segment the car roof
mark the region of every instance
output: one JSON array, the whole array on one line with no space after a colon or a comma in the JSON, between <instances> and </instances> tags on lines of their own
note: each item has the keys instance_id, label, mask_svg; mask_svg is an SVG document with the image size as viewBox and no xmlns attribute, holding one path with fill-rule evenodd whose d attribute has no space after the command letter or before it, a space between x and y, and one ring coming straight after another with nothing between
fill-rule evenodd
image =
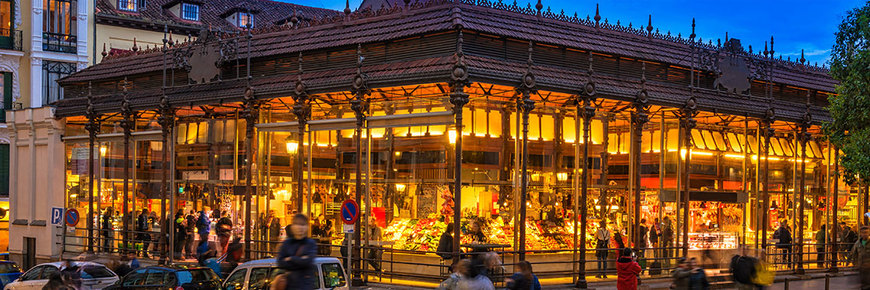
<instances>
[{"instance_id":1,"label":"car roof","mask_svg":"<svg viewBox=\"0 0 870 290\"><path fill-rule=\"evenodd\" d=\"M276 258L270 258L266 259L262 259L250 261L244 263L238 266L241 267L264 266L277 266L277 262ZM340 260L334 257L316 257L314 262L315 264L332 263L340 263Z\"/></svg>"},{"instance_id":2,"label":"car roof","mask_svg":"<svg viewBox=\"0 0 870 290\"><path fill-rule=\"evenodd\" d=\"M86 266L95 266L106 267L102 264L92 262L80 261L72 261L72 265L75 266L79 267ZM63 262L52 262L48 263L43 263L36 266L39 266L50 265L59 268L63 265Z\"/></svg>"},{"instance_id":3,"label":"car roof","mask_svg":"<svg viewBox=\"0 0 870 290\"><path fill-rule=\"evenodd\" d=\"M176 267L156 266L147 266L149 267L144 267L139 269L156 269L164 271L174 272L178 271L197 270L209 269L211 268L203 267L190 267L186 268L182 267Z\"/></svg>"}]
</instances>

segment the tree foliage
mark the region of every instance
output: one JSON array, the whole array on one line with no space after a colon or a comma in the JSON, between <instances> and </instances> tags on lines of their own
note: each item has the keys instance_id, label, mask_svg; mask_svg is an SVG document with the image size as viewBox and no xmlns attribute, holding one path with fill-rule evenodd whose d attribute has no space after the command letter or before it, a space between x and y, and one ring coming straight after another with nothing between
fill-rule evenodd
<instances>
[{"instance_id":1,"label":"tree foliage","mask_svg":"<svg viewBox=\"0 0 870 290\"><path fill-rule=\"evenodd\" d=\"M844 171L845 177L849 183L856 181L856 176L860 176L862 180L867 180L870 175L870 2L866 2L864 6L856 8L848 12L839 26L839 30L836 34L836 40L831 53L831 76L840 82L836 89L837 95L830 97L828 109L833 121L825 124L824 128L832 143L843 152L839 162Z\"/></svg>"}]
</instances>

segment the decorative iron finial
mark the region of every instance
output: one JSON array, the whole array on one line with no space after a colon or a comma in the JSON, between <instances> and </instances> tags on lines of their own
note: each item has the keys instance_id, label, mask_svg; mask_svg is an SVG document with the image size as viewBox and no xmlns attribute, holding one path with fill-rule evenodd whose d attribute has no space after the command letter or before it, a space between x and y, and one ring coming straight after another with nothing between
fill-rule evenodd
<instances>
[{"instance_id":1,"label":"decorative iron finial","mask_svg":"<svg viewBox=\"0 0 870 290\"><path fill-rule=\"evenodd\" d=\"M595 22L595 26L596 28L599 27L599 21L600 21L602 17L600 16L599 9L599 5L600 4L596 3L596 10L594 18Z\"/></svg>"},{"instance_id":2,"label":"decorative iron finial","mask_svg":"<svg viewBox=\"0 0 870 290\"><path fill-rule=\"evenodd\" d=\"M457 40L456 51L454 55L454 61L453 70L451 76L453 82L451 85L455 87L457 91L461 91L462 89L458 87L465 87L469 86L468 78L467 67L465 63L463 47L463 35L462 28L458 26L458 36Z\"/></svg>"},{"instance_id":3,"label":"decorative iron finial","mask_svg":"<svg viewBox=\"0 0 870 290\"><path fill-rule=\"evenodd\" d=\"M528 53L527 66L526 70L522 77L522 82L519 88L519 90L524 92L525 96L526 95L536 92L536 78L532 71L532 67L534 63L532 58L534 50L534 42L530 40L529 43Z\"/></svg>"},{"instance_id":4,"label":"decorative iron finial","mask_svg":"<svg viewBox=\"0 0 870 290\"><path fill-rule=\"evenodd\" d=\"M767 57L769 52L768 49L767 41L765 41L765 44L763 54L766 58Z\"/></svg>"},{"instance_id":5,"label":"decorative iron finial","mask_svg":"<svg viewBox=\"0 0 870 290\"><path fill-rule=\"evenodd\" d=\"M690 35L690 39L692 40L696 37L695 30L696 25L694 16L692 20L692 26L691 24L692 31Z\"/></svg>"},{"instance_id":6,"label":"decorative iron finial","mask_svg":"<svg viewBox=\"0 0 870 290\"><path fill-rule=\"evenodd\" d=\"M774 40L773 36L771 36L770 45L770 54L772 58L774 54ZM781 59L781 56L780 57Z\"/></svg>"},{"instance_id":7,"label":"decorative iron finial","mask_svg":"<svg viewBox=\"0 0 870 290\"><path fill-rule=\"evenodd\" d=\"M721 39L717 38L717 49L721 48Z\"/></svg>"},{"instance_id":8,"label":"decorative iron finial","mask_svg":"<svg viewBox=\"0 0 870 290\"><path fill-rule=\"evenodd\" d=\"M137 46L137 41L135 37L133 39L133 44L131 50L134 52L138 52L139 50L139 48Z\"/></svg>"},{"instance_id":9,"label":"decorative iron finial","mask_svg":"<svg viewBox=\"0 0 870 290\"><path fill-rule=\"evenodd\" d=\"M646 26L647 33L648 31L648 36L651 37L652 35L653 27L651 23L651 14L649 14L648 23L647 28Z\"/></svg>"},{"instance_id":10,"label":"decorative iron finial","mask_svg":"<svg viewBox=\"0 0 870 290\"><path fill-rule=\"evenodd\" d=\"M748 51L750 55L754 52L753 51L752 45L748 45Z\"/></svg>"},{"instance_id":11,"label":"decorative iron finial","mask_svg":"<svg viewBox=\"0 0 870 290\"><path fill-rule=\"evenodd\" d=\"M543 8L543 6L541 0L538 0L536 5L535 6L536 10L538 11L538 15L541 15L541 11Z\"/></svg>"},{"instance_id":12,"label":"decorative iron finial","mask_svg":"<svg viewBox=\"0 0 870 290\"><path fill-rule=\"evenodd\" d=\"M800 63L803 64L807 61L806 60L804 54L804 49L801 50L801 54Z\"/></svg>"},{"instance_id":13,"label":"decorative iron finial","mask_svg":"<svg viewBox=\"0 0 870 290\"><path fill-rule=\"evenodd\" d=\"M171 48L174 44L173 37L172 39L173 34L171 30L169 32L169 37L168 42L169 40L169 45Z\"/></svg>"},{"instance_id":14,"label":"decorative iron finial","mask_svg":"<svg viewBox=\"0 0 870 290\"><path fill-rule=\"evenodd\" d=\"M297 80L295 88L295 91L297 95L301 95L305 94L306 90L306 86L302 79L302 76L304 72L302 64L303 64L303 60L302 53L300 50L298 57L298 67Z\"/></svg>"},{"instance_id":15,"label":"decorative iron finial","mask_svg":"<svg viewBox=\"0 0 870 290\"><path fill-rule=\"evenodd\" d=\"M729 36L727 30L725 33L725 42L727 43L729 39Z\"/></svg>"},{"instance_id":16,"label":"decorative iron finial","mask_svg":"<svg viewBox=\"0 0 870 290\"><path fill-rule=\"evenodd\" d=\"M406 7L409 6L409 5L411 1L409 0L404 0L404 3Z\"/></svg>"},{"instance_id":17,"label":"decorative iron finial","mask_svg":"<svg viewBox=\"0 0 870 290\"><path fill-rule=\"evenodd\" d=\"M102 52L101 54L104 59L108 54L107 50L106 49L106 43L104 43Z\"/></svg>"},{"instance_id":18,"label":"decorative iron finial","mask_svg":"<svg viewBox=\"0 0 870 290\"><path fill-rule=\"evenodd\" d=\"M596 91L596 87L593 78L594 71L593 68L593 55L591 51L589 51L589 58L588 56L589 66L587 71L587 75L588 79L586 84L584 88L584 93L587 97L591 97L595 95Z\"/></svg>"},{"instance_id":19,"label":"decorative iron finial","mask_svg":"<svg viewBox=\"0 0 870 290\"><path fill-rule=\"evenodd\" d=\"M346 6L343 12L344 12L345 15L348 16L350 15L351 11L349 4L349 0L346 1Z\"/></svg>"},{"instance_id":20,"label":"decorative iron finial","mask_svg":"<svg viewBox=\"0 0 870 290\"><path fill-rule=\"evenodd\" d=\"M290 22L293 28L296 28L299 21L298 17L298 13L296 8L293 9L293 14L291 15Z\"/></svg>"}]
</instances>

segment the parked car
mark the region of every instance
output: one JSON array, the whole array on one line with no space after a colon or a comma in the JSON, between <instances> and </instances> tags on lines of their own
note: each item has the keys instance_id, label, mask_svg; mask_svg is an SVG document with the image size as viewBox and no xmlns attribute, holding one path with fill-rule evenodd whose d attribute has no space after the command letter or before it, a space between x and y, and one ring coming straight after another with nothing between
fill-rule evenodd
<instances>
[{"instance_id":1,"label":"parked car","mask_svg":"<svg viewBox=\"0 0 870 290\"><path fill-rule=\"evenodd\" d=\"M3 287L19 278L22 274L20 267L15 262L11 261L0 261L0 287Z\"/></svg>"},{"instance_id":2,"label":"parked car","mask_svg":"<svg viewBox=\"0 0 870 290\"><path fill-rule=\"evenodd\" d=\"M155 289L185 289L183 290L215 289L220 286L220 278L209 268L203 267L181 268L175 268L152 266L154 267L139 268L127 274L113 285L104 289L109 290L132 289L140 290Z\"/></svg>"},{"instance_id":3,"label":"parked car","mask_svg":"<svg viewBox=\"0 0 870 290\"><path fill-rule=\"evenodd\" d=\"M54 262L48 263L40 264L30 269L20 276L18 279L4 287L5 290L35 290L42 289L52 275L60 273L63 262ZM102 264L90 262L72 262L72 267L77 268L77 272L81 279L81 289L102 289L116 282L119 278L116 274Z\"/></svg>"},{"instance_id":4,"label":"parked car","mask_svg":"<svg viewBox=\"0 0 870 290\"><path fill-rule=\"evenodd\" d=\"M285 272L285 270L278 268L276 259L264 259L247 262L240 265L233 271L223 283L221 289L224 290L269 290L271 281L277 276ZM344 269L339 260L333 257L317 257L314 262L317 276L314 289L328 289L345 290L349 289Z\"/></svg>"}]
</instances>

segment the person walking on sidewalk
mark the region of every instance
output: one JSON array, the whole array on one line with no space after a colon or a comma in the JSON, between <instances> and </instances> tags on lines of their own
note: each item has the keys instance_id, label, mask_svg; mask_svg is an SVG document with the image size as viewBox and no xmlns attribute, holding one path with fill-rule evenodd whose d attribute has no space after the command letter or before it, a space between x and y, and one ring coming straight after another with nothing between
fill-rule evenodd
<instances>
[{"instance_id":1,"label":"person walking on sidewalk","mask_svg":"<svg viewBox=\"0 0 870 290\"><path fill-rule=\"evenodd\" d=\"M866 290L870 289L870 227L866 226L861 226L859 233L860 238L855 243L852 248L850 256L852 257L852 262L854 266L859 273L861 288L859 289Z\"/></svg>"},{"instance_id":2,"label":"person walking on sidewalk","mask_svg":"<svg viewBox=\"0 0 870 290\"><path fill-rule=\"evenodd\" d=\"M104 252L111 253L113 250L112 242L113 243L113 211L112 207L108 207L105 211L101 218L101 227L103 238L104 238L103 245Z\"/></svg>"},{"instance_id":3,"label":"person walking on sidewalk","mask_svg":"<svg viewBox=\"0 0 870 290\"><path fill-rule=\"evenodd\" d=\"M598 267L598 273L595 278L607 278L606 274L607 266L608 249L610 244L611 234L607 228L605 221L601 221L600 226L596 233L596 241L597 239L596 248L596 255Z\"/></svg>"},{"instance_id":4,"label":"person walking on sidewalk","mask_svg":"<svg viewBox=\"0 0 870 290\"><path fill-rule=\"evenodd\" d=\"M308 233L309 223L307 216L300 214L296 214L293 218L291 224L291 235L284 240L278 252L277 259L278 266L287 271L285 289L298 289L305 290L314 288L314 283L317 278L314 262L317 254L317 245L315 241L307 236Z\"/></svg>"},{"instance_id":5,"label":"person walking on sidewalk","mask_svg":"<svg viewBox=\"0 0 870 290\"><path fill-rule=\"evenodd\" d=\"M824 268L826 255L825 251L826 241L826 225L822 224L820 230L816 234L816 243L815 247L817 251L817 264L818 268Z\"/></svg>"}]
</instances>

